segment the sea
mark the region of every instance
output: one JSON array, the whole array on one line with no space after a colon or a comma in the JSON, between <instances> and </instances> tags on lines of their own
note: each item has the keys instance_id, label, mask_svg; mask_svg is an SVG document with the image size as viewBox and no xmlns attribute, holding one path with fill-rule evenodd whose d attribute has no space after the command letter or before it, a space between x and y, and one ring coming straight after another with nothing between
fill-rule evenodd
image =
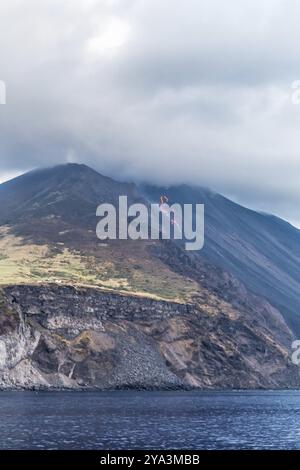
<instances>
[{"instance_id":1,"label":"sea","mask_svg":"<svg viewBox=\"0 0 300 470\"><path fill-rule=\"evenodd\" d=\"M300 391L152 391L58 392L25 392L0 392L0 449L40 449L55 450L64 449L131 450L222 449L300 449Z\"/></svg>"}]
</instances>

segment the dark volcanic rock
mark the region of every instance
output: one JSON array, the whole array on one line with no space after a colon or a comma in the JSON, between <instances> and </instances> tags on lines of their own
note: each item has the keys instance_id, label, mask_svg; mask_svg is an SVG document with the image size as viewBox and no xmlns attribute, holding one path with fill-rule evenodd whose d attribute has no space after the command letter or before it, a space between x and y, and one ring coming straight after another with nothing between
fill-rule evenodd
<instances>
[{"instance_id":1,"label":"dark volcanic rock","mask_svg":"<svg viewBox=\"0 0 300 470\"><path fill-rule=\"evenodd\" d=\"M45 388L94 389L123 388L164 389L184 387L219 388L282 388L299 386L298 369L290 363L290 347L293 337L277 311L267 304L256 309L258 318L252 319L237 310L224 308L210 315L195 304L187 305L111 293L100 290L53 285L22 285L6 287L3 292L1 304L0 345L1 354L0 369L0 387L5 388ZM268 321L259 326L267 310Z\"/></svg>"}]
</instances>

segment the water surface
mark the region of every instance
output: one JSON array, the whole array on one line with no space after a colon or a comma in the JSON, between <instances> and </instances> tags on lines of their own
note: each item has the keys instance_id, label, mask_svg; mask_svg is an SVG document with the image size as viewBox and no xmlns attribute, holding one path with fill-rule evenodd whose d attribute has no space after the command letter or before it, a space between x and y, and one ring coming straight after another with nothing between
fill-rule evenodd
<instances>
[{"instance_id":1,"label":"water surface","mask_svg":"<svg viewBox=\"0 0 300 470\"><path fill-rule=\"evenodd\" d=\"M6 449L189 449L300 449L300 392L296 391L275 392L271 391L230 392L149 392L117 391L119 392L80 392L76 393L62 392L0 392L0 449Z\"/></svg>"}]
</instances>

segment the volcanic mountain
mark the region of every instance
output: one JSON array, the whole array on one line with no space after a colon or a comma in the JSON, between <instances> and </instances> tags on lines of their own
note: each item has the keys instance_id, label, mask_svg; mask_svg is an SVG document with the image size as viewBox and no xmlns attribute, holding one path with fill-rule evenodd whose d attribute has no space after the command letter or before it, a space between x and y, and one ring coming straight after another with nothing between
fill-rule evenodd
<instances>
[{"instance_id":1,"label":"volcanic mountain","mask_svg":"<svg viewBox=\"0 0 300 470\"><path fill-rule=\"evenodd\" d=\"M183 387L187 386L229 388L297 387L300 382L298 370L291 362L291 344L300 329L299 310L300 232L289 224L275 217L246 209L207 189L184 186L161 188L120 183L104 176L84 165L70 164L31 172L0 185L0 282L2 286L0 302L0 347L3 352L0 364L0 387L48 388ZM185 251L182 244L164 240L109 240L102 244L96 237L96 207L103 202L117 203L119 195L127 195L130 202L158 202L163 193L171 203L205 203L205 248L198 253Z\"/></svg>"}]
</instances>

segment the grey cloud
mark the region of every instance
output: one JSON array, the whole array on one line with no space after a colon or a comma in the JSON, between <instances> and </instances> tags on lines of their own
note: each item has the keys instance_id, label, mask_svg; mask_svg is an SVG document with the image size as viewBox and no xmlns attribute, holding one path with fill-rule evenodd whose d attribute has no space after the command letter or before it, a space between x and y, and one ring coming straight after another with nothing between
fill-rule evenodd
<instances>
[{"instance_id":1,"label":"grey cloud","mask_svg":"<svg viewBox=\"0 0 300 470\"><path fill-rule=\"evenodd\" d=\"M220 0L76 0L61 2L57 0L14 0L0 5L0 78L7 83L7 106L0 106L0 176L34 167L70 161L82 161L115 178L143 180L167 184L185 182L210 186L247 205L270 211L294 221L300 220L298 214L300 161L298 147L300 108L291 102L291 83L300 78L298 51L300 32L298 25L300 7L297 1L261 0L224 2Z\"/></svg>"}]
</instances>

